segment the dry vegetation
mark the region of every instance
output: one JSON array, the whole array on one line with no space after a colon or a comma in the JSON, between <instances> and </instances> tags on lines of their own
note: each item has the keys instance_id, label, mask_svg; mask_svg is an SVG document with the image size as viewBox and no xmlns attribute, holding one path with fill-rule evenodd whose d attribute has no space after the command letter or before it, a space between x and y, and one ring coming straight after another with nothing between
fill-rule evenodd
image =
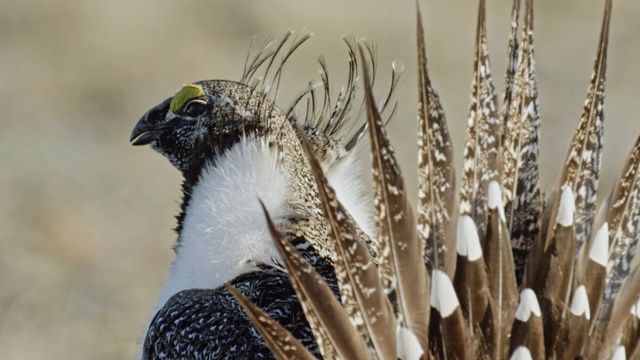
<instances>
[{"instance_id":1,"label":"dry vegetation","mask_svg":"<svg viewBox=\"0 0 640 360\"><path fill-rule=\"evenodd\" d=\"M136 353L137 342L172 257L174 215L177 211L179 176L160 155L128 145L128 133L141 114L187 82L208 78L238 79L251 36L279 35L288 29L313 31L317 35L292 59L280 97L283 106L317 74L316 57L323 53L338 79L345 69L346 52L339 37L347 33L374 39L379 46L381 77L391 60L404 58L407 70L400 96L401 110L389 130L408 177L415 166L415 97L414 2L370 1L349 2L339 1L310 2L282 1L240 2L186 1L176 2L82 1L4 0L0 4L0 106L2 110L0 141L0 359L129 359ZM592 0L538 1L536 8L536 53L540 92L542 128L542 182L550 188L582 109L597 42L603 1ZM637 106L640 88L640 1L620 1L614 4L609 66L602 189L609 189L640 128ZM431 0L423 4L430 70L440 92L460 158L467 114L476 10L474 2L464 7L453 1ZM495 75L500 87L506 50L510 1L504 0L488 2L489 38Z\"/></svg>"}]
</instances>

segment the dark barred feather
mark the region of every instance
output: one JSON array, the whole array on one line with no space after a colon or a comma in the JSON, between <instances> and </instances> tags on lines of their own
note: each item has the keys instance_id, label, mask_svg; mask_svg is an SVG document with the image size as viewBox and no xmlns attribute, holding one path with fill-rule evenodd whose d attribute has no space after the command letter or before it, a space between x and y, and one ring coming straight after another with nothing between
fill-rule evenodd
<instances>
[{"instance_id":1,"label":"dark barred feather","mask_svg":"<svg viewBox=\"0 0 640 360\"><path fill-rule=\"evenodd\" d=\"M616 295L621 283L630 271L632 261L637 247L640 217L640 139L639 137L620 175L620 179L612 193L611 206L606 220L610 225L609 229L610 245L610 253L607 265L607 286L605 290L605 307L609 304Z\"/></svg>"},{"instance_id":2,"label":"dark barred feather","mask_svg":"<svg viewBox=\"0 0 640 360\"><path fill-rule=\"evenodd\" d=\"M481 239L486 231L487 190L489 182L498 179L500 175L497 160L500 144L502 128L502 120L499 115L497 98L492 80L486 34L486 8L485 1L481 0L479 4L473 77L471 88L471 99L464 155L460 194L460 215L470 215L475 222Z\"/></svg>"},{"instance_id":3,"label":"dark barred feather","mask_svg":"<svg viewBox=\"0 0 640 360\"><path fill-rule=\"evenodd\" d=\"M521 282L524 272L525 264L531 247L539 235L540 227L539 222L542 208L539 179L538 159L539 155L538 138L540 124L538 108L537 80L535 74L535 68L533 38L533 6L532 1L528 0L526 4L522 42L518 57L518 63L514 81L512 97L507 110L504 128L502 183L506 221L511 234L511 241L518 281ZM514 9L519 8L519 1L515 0ZM517 25L517 13L513 16Z\"/></svg>"},{"instance_id":4,"label":"dark barred feather","mask_svg":"<svg viewBox=\"0 0 640 360\"><path fill-rule=\"evenodd\" d=\"M625 279L616 298L613 303L610 317L606 323L602 326L603 331L597 335L597 339L601 340L601 344L597 349L592 349L596 346L591 346L592 350L601 357L605 357L610 355L616 347L625 325L627 321L632 315L630 310L636 305L640 296L640 266L636 265L630 273Z\"/></svg>"},{"instance_id":5,"label":"dark barred feather","mask_svg":"<svg viewBox=\"0 0 640 360\"><path fill-rule=\"evenodd\" d=\"M312 276L300 282L299 272L312 273L309 265L286 266L305 309L318 308L307 315L326 358L422 359L511 359L638 358L640 354L640 264L634 258L640 233L640 137L629 155L614 190L597 213L595 206L601 160L606 59L612 1L606 0L597 56L584 110L548 205L543 204L539 181L538 162L540 123L533 46L533 0L526 1L521 43L517 38L520 0L514 0L503 103L498 105L489 67L485 19L485 0L480 0L470 112L459 204L456 208L452 145L441 104L429 77L421 15L418 7L417 28L419 104L418 108L419 184L417 215L415 219L393 149L385 133L381 113L390 96L376 105L373 94L375 47L360 46L360 71L357 65L356 44L347 39L350 55L349 83L338 97L340 104L356 98L358 71L362 74L373 164L378 246L370 255L355 226L326 180L306 137L298 130L316 180L336 262L335 267L343 303L332 302L324 307L340 315L328 322L318 315L322 306L309 297L311 287L327 287ZM325 69L322 76L324 101L320 102L310 89L307 115L313 125L333 135L341 129L334 121L350 111L327 105L329 80ZM292 246L273 233L284 258L296 258ZM349 356L339 349L344 346L355 346ZM335 341L342 335L351 341ZM253 315L253 321L266 321Z\"/></svg>"},{"instance_id":6,"label":"dark barred feather","mask_svg":"<svg viewBox=\"0 0 640 360\"><path fill-rule=\"evenodd\" d=\"M502 106L503 126L507 121L515 87L515 77L518 64L519 44L518 35L520 4L520 0L514 0L512 5L511 26L507 52L508 55L505 74L504 87ZM501 135L502 137L500 142L501 146L504 142L505 131L501 131Z\"/></svg>"}]
</instances>

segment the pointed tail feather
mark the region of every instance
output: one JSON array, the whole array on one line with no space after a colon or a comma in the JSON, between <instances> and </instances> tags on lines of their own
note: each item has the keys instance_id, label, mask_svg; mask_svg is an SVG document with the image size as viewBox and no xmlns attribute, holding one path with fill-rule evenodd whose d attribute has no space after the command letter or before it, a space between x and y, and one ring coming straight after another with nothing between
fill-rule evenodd
<instances>
[{"instance_id":1,"label":"pointed tail feather","mask_svg":"<svg viewBox=\"0 0 640 360\"><path fill-rule=\"evenodd\" d=\"M612 0L606 0L598 49L593 72L581 120L571 141L558 182L562 186L567 185L571 187L575 195L576 212L575 216L576 246L574 250L578 251L590 232L595 213L595 205L599 179L601 161L604 113L604 107L608 41L611 12ZM548 231L546 240L548 245L552 231ZM557 198L552 210L557 209Z\"/></svg>"},{"instance_id":2,"label":"pointed tail feather","mask_svg":"<svg viewBox=\"0 0 640 360\"><path fill-rule=\"evenodd\" d=\"M438 96L432 85L428 74L426 52L422 20L419 7L417 3L417 32L419 87L419 103L418 114L419 122L418 145L419 149L418 156L418 183L419 187L418 200L418 235L425 252L430 273L433 269L445 270L449 277L453 277L455 270L456 253L452 250L455 246L454 236L455 172L453 166L453 148L444 113Z\"/></svg>"},{"instance_id":3,"label":"pointed tail feather","mask_svg":"<svg viewBox=\"0 0 640 360\"><path fill-rule=\"evenodd\" d=\"M454 286L459 298L462 309L468 324L468 333L473 335L474 338L482 337L480 333L474 334L484 320L490 300L490 294L486 269L486 265L484 261L483 253L477 229L473 220L470 216L464 215L458 220L457 245L457 251L458 255L456 271L454 279Z\"/></svg>"},{"instance_id":4,"label":"pointed tail feather","mask_svg":"<svg viewBox=\"0 0 640 360\"><path fill-rule=\"evenodd\" d=\"M603 306L607 308L617 293L621 283L630 270L630 266L637 247L639 229L638 224L640 217L640 136L636 142L623 168L619 179L612 194L611 205L607 218L610 225L609 232L611 241L609 249L609 258L607 264L607 285Z\"/></svg>"},{"instance_id":5,"label":"pointed tail feather","mask_svg":"<svg viewBox=\"0 0 640 360\"><path fill-rule=\"evenodd\" d=\"M445 358L462 359L466 359L470 357L469 349L469 341L465 323L461 308L454 288L450 279L446 273L440 270L434 270L433 275L431 291L430 304L435 310L436 318L440 324L443 351Z\"/></svg>"},{"instance_id":6,"label":"pointed tail feather","mask_svg":"<svg viewBox=\"0 0 640 360\"><path fill-rule=\"evenodd\" d=\"M535 292L527 288L520 293L520 301L516 310L514 323L510 341L510 354L515 354L517 349L524 346L528 349L530 355L535 359L541 359L545 357L543 330L542 313Z\"/></svg>"},{"instance_id":7,"label":"pointed tail feather","mask_svg":"<svg viewBox=\"0 0 640 360\"><path fill-rule=\"evenodd\" d=\"M640 299L640 264L637 264L631 272L626 278L613 304L610 318L604 330L601 334L596 335L603 339L600 345L593 349L598 358L606 357L613 353L627 321L631 316L631 310L637 303Z\"/></svg>"},{"instance_id":8,"label":"pointed tail feather","mask_svg":"<svg viewBox=\"0 0 640 360\"><path fill-rule=\"evenodd\" d=\"M397 308L400 325L412 331L416 336L425 352L428 346L429 310L427 306L429 295L429 277L423 262L422 251L417 235L416 223L408 198L403 179L391 146L384 130L382 120L373 97L367 64L363 62L363 77L372 156L372 166L374 178L374 199L378 238L380 246L380 273L384 283ZM364 57L362 48L360 48L362 57Z\"/></svg>"},{"instance_id":9,"label":"pointed tail feather","mask_svg":"<svg viewBox=\"0 0 640 360\"><path fill-rule=\"evenodd\" d=\"M633 354L637 347L640 347L640 300L631 308L631 313L623 330L623 336L621 340L620 339L620 344L624 346L628 354Z\"/></svg>"},{"instance_id":10,"label":"pointed tail feather","mask_svg":"<svg viewBox=\"0 0 640 360\"><path fill-rule=\"evenodd\" d=\"M554 224L550 229L554 229L549 245L545 248L542 265L543 287L539 290L542 295L542 302L543 318L545 325L545 346L548 357L556 350L556 346L562 346L558 341L566 320L567 306L570 300L575 252L575 230L574 226L575 212L575 198L570 186L565 186L560 197L559 207L556 213Z\"/></svg>"},{"instance_id":11,"label":"pointed tail feather","mask_svg":"<svg viewBox=\"0 0 640 360\"><path fill-rule=\"evenodd\" d=\"M609 239L609 228L606 219L607 211L610 206L610 196L602 205L592 227L592 231L589 238L580 251L576 264L574 280L574 288L580 285L584 285L586 290L587 296L589 301L591 318L594 319L602 300L602 296L605 285L606 275L606 266L608 257Z\"/></svg>"},{"instance_id":12,"label":"pointed tail feather","mask_svg":"<svg viewBox=\"0 0 640 360\"><path fill-rule=\"evenodd\" d=\"M582 356L584 343L587 336L591 317L589 299L585 285L579 285L573 293L569 312L567 316L566 325L562 330L561 341L562 345L557 347L556 356L559 358L573 359Z\"/></svg>"},{"instance_id":13,"label":"pointed tail feather","mask_svg":"<svg viewBox=\"0 0 640 360\"><path fill-rule=\"evenodd\" d=\"M610 206L607 214L607 233L609 242L608 253L598 252L599 256L605 256L601 260L607 268L606 275L606 284L598 302L602 306L598 307L593 319L590 332L601 331L609 320L615 299L631 269L631 264L636 251L638 239L640 234L640 138L638 138L624 166L608 202Z\"/></svg>"},{"instance_id":14,"label":"pointed tail feather","mask_svg":"<svg viewBox=\"0 0 640 360\"><path fill-rule=\"evenodd\" d=\"M612 0L606 0L597 57L584 110L548 205L543 204L538 171L538 134L540 126L537 87L533 57L533 0L527 0L521 45L517 38L520 0L514 0L502 119L498 113L486 48L485 0L479 0L472 96L459 207L455 206L453 150L443 111L428 74L422 21L418 4L417 19L419 82L419 180L418 217L415 221L399 167L372 94L373 81L370 62L375 50L359 47L373 163L376 219L379 239L377 255L371 256L355 223L337 199L301 129L297 128L313 173L326 222L343 304L339 303L320 278L271 224L272 231L309 321L325 357L402 359L487 358L535 359L542 358L621 358L640 356L640 263L634 256L640 234L640 137L628 158L617 185L596 216L595 207L602 147L604 90L608 36ZM279 337L270 346L287 347L286 334L274 331ZM516 288L526 269L519 304Z\"/></svg>"},{"instance_id":15,"label":"pointed tail feather","mask_svg":"<svg viewBox=\"0 0 640 360\"><path fill-rule=\"evenodd\" d=\"M282 235L276 228L265 207L261 203L273 240L282 258L293 287L303 308L307 320L319 346L322 355L326 358L332 358L339 357L343 358L356 357L368 358L370 355L366 345L356 330L352 325L347 314L331 290L321 277L313 268Z\"/></svg>"},{"instance_id":16,"label":"pointed tail feather","mask_svg":"<svg viewBox=\"0 0 640 360\"><path fill-rule=\"evenodd\" d=\"M336 254L336 261L334 265L345 309L351 318L354 326L363 337L370 343L378 357L386 359L395 357L397 352L395 333L396 327L396 321L391 305L388 300L373 260L365 244L359 237L354 224L347 212L338 201L333 190L322 172L321 166L302 130L298 125L297 130L313 172L328 228L328 234ZM339 336L337 329L334 333Z\"/></svg>"},{"instance_id":17,"label":"pointed tail feather","mask_svg":"<svg viewBox=\"0 0 640 360\"><path fill-rule=\"evenodd\" d=\"M497 165L502 128L502 120L498 112L498 102L491 75L486 33L486 11L485 0L480 0L478 12L473 79L471 89L471 101L464 153L463 170L460 193L460 215L470 215L475 222L481 239L486 231L486 217L487 187L490 181L498 179L500 171Z\"/></svg>"},{"instance_id":18,"label":"pointed tail feather","mask_svg":"<svg viewBox=\"0 0 640 360\"><path fill-rule=\"evenodd\" d=\"M519 45L518 36L519 17L521 0L513 0L510 29L510 33L507 52L508 56L505 74L504 87L504 91L502 101L502 105L503 127L506 122L509 114L509 111L515 89L515 79L518 62ZM502 145L505 141L501 137L500 144ZM504 131L501 131L501 136L504 137Z\"/></svg>"},{"instance_id":19,"label":"pointed tail feather","mask_svg":"<svg viewBox=\"0 0 640 360\"><path fill-rule=\"evenodd\" d=\"M487 275L489 279L489 288L491 296L491 305L493 316L493 322L489 328L484 329L489 342L489 351L492 358L506 358L509 348L509 337L514 319L514 312L517 306L518 298L513 258L510 243L509 234L507 230L500 186L497 181L493 181L489 184L488 193L488 204L489 214L484 253L487 266Z\"/></svg>"},{"instance_id":20,"label":"pointed tail feather","mask_svg":"<svg viewBox=\"0 0 640 360\"><path fill-rule=\"evenodd\" d=\"M513 93L506 109L502 149L503 153L502 183L506 221L510 234L518 282L522 282L523 275L529 252L535 240L539 237L540 229L539 219L542 212L542 200L540 191L538 162L539 152L538 138L540 125L537 83L535 72L533 26L533 0L527 0L521 46L518 55L518 63L513 86ZM519 8L519 3L514 3L514 12ZM517 25L517 14L512 14L515 19Z\"/></svg>"}]
</instances>

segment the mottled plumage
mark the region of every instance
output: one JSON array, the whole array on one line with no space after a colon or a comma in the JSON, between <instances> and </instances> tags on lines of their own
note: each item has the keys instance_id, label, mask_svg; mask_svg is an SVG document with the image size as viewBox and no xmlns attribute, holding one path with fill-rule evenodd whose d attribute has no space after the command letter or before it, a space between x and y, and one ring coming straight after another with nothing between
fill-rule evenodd
<instances>
[{"instance_id":1,"label":"mottled plumage","mask_svg":"<svg viewBox=\"0 0 640 360\"><path fill-rule=\"evenodd\" d=\"M460 187L460 215L471 215L476 224L481 238L484 238L486 230L486 216L487 188L490 181L498 179L500 174L496 159L499 155L501 135L503 126L498 107L498 102L494 87L491 73L486 32L486 17L485 4L481 0L478 18L478 23L472 85L471 90L471 101L464 152L463 172Z\"/></svg>"},{"instance_id":2,"label":"mottled plumage","mask_svg":"<svg viewBox=\"0 0 640 360\"><path fill-rule=\"evenodd\" d=\"M512 81L511 87L507 86L505 94L505 120L503 132L503 163L501 181L503 192L506 221L511 233L511 240L518 283L522 282L525 265L529 251L540 232L540 218L542 211L542 197L540 192L538 159L539 155L538 138L540 127L537 82L535 73L533 23L533 3L527 0L522 37L522 43L519 48L515 39L513 47L510 39L510 51L518 51L517 65L511 66L512 56L511 52L507 72L507 81ZM519 1L514 1L514 12L512 20L512 38L516 36L518 20Z\"/></svg>"},{"instance_id":3,"label":"mottled plumage","mask_svg":"<svg viewBox=\"0 0 640 360\"><path fill-rule=\"evenodd\" d=\"M300 259L317 270L316 276L331 288L323 293L338 303L337 283L332 264L339 260L329 239L313 171L293 125L301 126L321 170L346 205L340 216L351 221L355 234L363 241L363 251L375 259L377 248L368 235L373 232L362 195L363 186L354 170L354 148L366 128L365 124L357 124L358 62L353 39L345 39L349 51L348 84L336 97L331 93L326 63L320 58L322 94L318 97L313 83L295 99L286 111L276 105L274 99L284 66L294 52L310 35L293 38L288 32L281 40L268 42L254 54L250 53L240 82L221 80L205 80L186 85L172 97L147 112L133 129L131 138L134 145L149 145L165 157L184 175L182 210L178 218L176 255L145 337L142 358L253 358L270 357L270 352L241 309L222 284L228 282L241 291L249 301L265 309L266 316L282 324L317 356L329 348L321 341L317 347L312 333L319 337L313 317L310 327L304 316L309 307L300 305L285 270L286 264L271 240L272 224L288 244L301 252ZM387 97L378 110L382 110L389 104L398 80L396 71ZM275 322L264 320L263 335L279 331ZM302 117L297 119L295 111L305 98L309 102ZM266 223L258 198L273 217L273 223ZM367 62L374 63L375 48L369 44ZM291 343L283 341L278 349ZM264 69L261 79L256 73Z\"/></svg>"},{"instance_id":4,"label":"mottled plumage","mask_svg":"<svg viewBox=\"0 0 640 360\"><path fill-rule=\"evenodd\" d=\"M417 215L418 237L422 246L425 250L425 255L427 266L430 271L434 269L444 270L449 276L453 276L456 258L453 250L455 242L453 237L455 225L453 221L455 208L455 171L452 164L453 156L453 148L444 112L437 93L431 81L427 68L426 49L421 18L419 14L417 19L418 73L419 100L418 107L418 206Z\"/></svg>"},{"instance_id":5,"label":"mottled plumage","mask_svg":"<svg viewBox=\"0 0 640 360\"><path fill-rule=\"evenodd\" d=\"M499 105L488 60L485 0L479 0L471 99L460 192L455 189L454 152L443 109L427 66L426 48L419 8L417 19L418 80L418 195L408 194L381 112L389 105L398 81L395 65L389 93L377 104L373 92L376 47L345 38L349 55L347 82L339 94L332 96L327 64L320 58L320 83L312 83L283 111L274 100L285 63L310 35L293 38L290 32L278 41L269 41L256 53L250 53L240 82L214 80L192 83L148 112L135 127L131 137L135 145L150 144L184 174L182 213L178 218L176 258L145 338L143 358L290 358L427 359L637 358L640 354L640 267L635 254L640 233L640 139L632 148L610 197L595 211L603 145L605 83L612 0L606 0L594 69L584 109L547 204L543 200L538 172L540 118L533 46L533 0L525 0L522 35L518 36L520 0L513 1L504 96ZM375 221L370 222L354 191L360 188L351 171L352 149L368 128L371 145ZM365 110L367 123L355 122ZM298 119L295 109L306 110ZM409 200L417 200L415 212Z\"/></svg>"},{"instance_id":6,"label":"mottled plumage","mask_svg":"<svg viewBox=\"0 0 640 360\"><path fill-rule=\"evenodd\" d=\"M632 149L615 189L597 214L595 208L602 147L605 72L612 1L606 0L596 63L583 114L574 135L549 202L544 205L539 183L538 162L538 138L541 125L533 53L533 0L526 0L523 35L519 43L517 34L520 0L514 0L505 93L500 115L490 76L486 47L485 2L480 0L470 115L459 204L456 204L452 146L441 106L428 73L421 17L418 10L418 118L419 184L417 220L405 200L409 198L391 146L373 101L372 84L365 61L362 71L371 138L378 242L378 281L360 281L366 272L369 279L377 279L371 272L376 263L362 252L366 247L351 225L345 227L340 196L335 196L318 165L311 167L321 189L320 198L335 253L348 253L335 263L344 307L351 316L352 328L322 323L323 334L362 335L371 352L362 358L441 359L625 358L639 355L640 264L634 258L639 236L640 216L638 144ZM389 313L387 301L354 300L345 292L366 289L375 299L386 288L397 320L386 322L388 329L375 328L375 333L393 334L384 344L373 344L371 332L363 329L364 314L385 315ZM301 289L325 286L311 281L301 281ZM414 319L427 318L424 326L414 326ZM317 163L317 156L307 150L311 163ZM305 267L288 269L293 275ZM457 224L457 240L452 225ZM424 263L414 261L422 255ZM307 148L309 143L301 133Z\"/></svg>"}]
</instances>

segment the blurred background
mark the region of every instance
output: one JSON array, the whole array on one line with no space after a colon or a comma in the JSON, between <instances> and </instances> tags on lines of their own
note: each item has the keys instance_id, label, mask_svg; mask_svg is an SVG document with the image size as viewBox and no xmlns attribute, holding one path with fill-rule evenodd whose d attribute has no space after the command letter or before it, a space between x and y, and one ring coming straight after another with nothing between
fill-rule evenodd
<instances>
[{"instance_id":1,"label":"blurred background","mask_svg":"<svg viewBox=\"0 0 640 360\"><path fill-rule=\"evenodd\" d=\"M411 191L415 191L416 137L416 85L415 18L414 1L197 1L105 0L89 1L1 0L0 5L0 245L0 359L132 359L137 352L139 340L172 257L173 230L178 207L180 176L164 158L147 148L133 148L128 141L131 128L146 110L173 94L184 83L211 78L239 79L250 40L256 34L259 43L270 35L282 35L287 29L316 33L291 60L281 88L280 103L283 107L318 74L317 57L324 53L336 85L345 78L347 53L341 38L345 33L372 39L379 45L380 83L387 81L392 60L404 60L406 69L399 97L400 111L388 128L404 168ZM543 188L551 188L572 133L579 121L596 50L604 0L545 0L536 3L536 59L542 123L541 154ZM468 109L476 15L476 1L421 0L425 24L430 70L446 111L460 164ZM640 95L640 2L627 0L614 4L608 71L605 144L601 187L607 194L640 129L637 106ZM488 1L488 30L494 80L499 93L502 89L511 2L507 0ZM368 164L366 151L359 152Z\"/></svg>"}]
</instances>

